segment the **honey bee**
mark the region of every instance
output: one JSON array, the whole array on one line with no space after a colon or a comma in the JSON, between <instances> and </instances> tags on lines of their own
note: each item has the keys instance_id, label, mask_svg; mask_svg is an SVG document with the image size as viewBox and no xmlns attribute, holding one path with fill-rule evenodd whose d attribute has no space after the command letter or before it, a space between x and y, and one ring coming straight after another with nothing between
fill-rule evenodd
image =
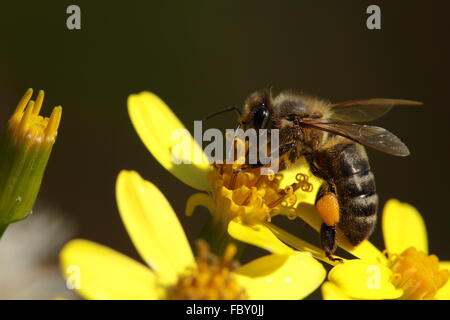
<instances>
[{"instance_id":1,"label":"honey bee","mask_svg":"<svg viewBox=\"0 0 450 320\"><path fill-rule=\"evenodd\" d=\"M419 106L420 102L396 99L374 99L350 101L333 104L314 97L286 91L273 97L270 91L254 92L247 98L240 118L239 127L260 129L279 129L279 166L280 170L295 166L302 157L306 159L313 174L324 181L318 192L315 205L323 223L320 230L320 240L322 249L330 260L340 260L333 257L336 247L336 237L337 227L354 247L371 235L376 225L378 204L378 196L376 192L375 181L364 146L369 147L394 156L406 156L410 153L406 145L396 136L384 128L356 123L369 121L379 118L396 106ZM261 167L262 163L247 165L247 169Z\"/></svg>"}]
</instances>

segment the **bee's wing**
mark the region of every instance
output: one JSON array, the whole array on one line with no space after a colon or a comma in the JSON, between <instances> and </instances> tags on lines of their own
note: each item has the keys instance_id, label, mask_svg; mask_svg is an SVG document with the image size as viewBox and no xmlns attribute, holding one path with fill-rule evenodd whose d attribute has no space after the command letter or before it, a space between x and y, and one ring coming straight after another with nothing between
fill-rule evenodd
<instances>
[{"instance_id":1,"label":"bee's wing","mask_svg":"<svg viewBox=\"0 0 450 320\"><path fill-rule=\"evenodd\" d=\"M408 156L410 153L406 145L397 137L386 129L380 127L336 121L326 121L304 119L303 124L310 127L322 130L345 137L363 145L391 155L400 156Z\"/></svg>"},{"instance_id":2,"label":"bee's wing","mask_svg":"<svg viewBox=\"0 0 450 320\"><path fill-rule=\"evenodd\" d=\"M423 103L415 101L398 99L385 99L375 98L373 99L349 101L335 104L331 106L332 115L330 117L335 120L351 122L365 122L374 120L382 116L388 112L394 107L399 106L419 106Z\"/></svg>"}]
</instances>

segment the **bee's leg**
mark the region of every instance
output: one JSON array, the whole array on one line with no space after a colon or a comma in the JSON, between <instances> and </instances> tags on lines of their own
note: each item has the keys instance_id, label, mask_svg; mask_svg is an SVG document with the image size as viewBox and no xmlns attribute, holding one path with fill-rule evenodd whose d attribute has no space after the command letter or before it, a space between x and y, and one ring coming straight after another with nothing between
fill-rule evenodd
<instances>
[{"instance_id":1,"label":"bee's leg","mask_svg":"<svg viewBox=\"0 0 450 320\"><path fill-rule=\"evenodd\" d=\"M332 256L335 251L337 246L336 241L336 226L328 226L324 223L322 223L320 232L321 246L325 253L325 254L329 260L334 261L342 261L341 259L337 258L335 258Z\"/></svg>"},{"instance_id":2,"label":"bee's leg","mask_svg":"<svg viewBox=\"0 0 450 320\"><path fill-rule=\"evenodd\" d=\"M314 164L314 158L312 154L305 154L305 157L310 167L311 172L316 176L324 180L324 182L317 193L315 205L320 217L323 222L321 226L320 235L321 246L330 261L341 261L341 259L335 258L332 256L335 251L337 246L336 239L336 225L339 221L340 215L340 211L338 199L336 193L336 187L332 180Z\"/></svg>"},{"instance_id":3,"label":"bee's leg","mask_svg":"<svg viewBox=\"0 0 450 320\"><path fill-rule=\"evenodd\" d=\"M261 167L265 166L265 165L258 161L256 164L244 164L240 167L238 169L234 170L234 173L237 174L237 173L251 169L261 168Z\"/></svg>"},{"instance_id":4,"label":"bee's leg","mask_svg":"<svg viewBox=\"0 0 450 320\"><path fill-rule=\"evenodd\" d=\"M308 163L308 164L313 175L324 180L328 181L329 179L314 163L314 158L312 154L308 153L307 153L303 155ZM329 185L331 184L330 182Z\"/></svg>"},{"instance_id":5,"label":"bee's leg","mask_svg":"<svg viewBox=\"0 0 450 320\"><path fill-rule=\"evenodd\" d=\"M287 143L279 147L279 154L280 156L293 149L297 147L297 143L293 142L289 143Z\"/></svg>"},{"instance_id":6,"label":"bee's leg","mask_svg":"<svg viewBox=\"0 0 450 320\"><path fill-rule=\"evenodd\" d=\"M337 259L332 256L335 251L337 246L336 239L336 225L339 221L340 216L338 199L336 195L335 187L333 183L326 182L321 187L316 197L316 201L315 205L320 217L323 222L321 226L320 234L321 246L328 258L332 261L342 260L341 259Z\"/></svg>"}]
</instances>

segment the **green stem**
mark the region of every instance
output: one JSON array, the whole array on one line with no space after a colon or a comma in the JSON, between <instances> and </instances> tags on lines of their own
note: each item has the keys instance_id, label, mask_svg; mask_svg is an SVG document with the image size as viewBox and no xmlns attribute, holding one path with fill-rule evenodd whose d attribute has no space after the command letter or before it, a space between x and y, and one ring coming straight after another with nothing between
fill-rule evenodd
<instances>
[{"instance_id":1,"label":"green stem","mask_svg":"<svg viewBox=\"0 0 450 320\"><path fill-rule=\"evenodd\" d=\"M8 224L0 224L0 239L1 239L4 233L8 226Z\"/></svg>"},{"instance_id":2,"label":"green stem","mask_svg":"<svg viewBox=\"0 0 450 320\"><path fill-rule=\"evenodd\" d=\"M239 259L242 255L245 249L246 244L231 237L228 233L228 222L224 221L216 221L211 215L208 221L203 228L199 236L202 239L208 242L211 252L218 256L222 256L224 252L228 245L232 243L236 246L237 250L236 254L235 259Z\"/></svg>"}]
</instances>

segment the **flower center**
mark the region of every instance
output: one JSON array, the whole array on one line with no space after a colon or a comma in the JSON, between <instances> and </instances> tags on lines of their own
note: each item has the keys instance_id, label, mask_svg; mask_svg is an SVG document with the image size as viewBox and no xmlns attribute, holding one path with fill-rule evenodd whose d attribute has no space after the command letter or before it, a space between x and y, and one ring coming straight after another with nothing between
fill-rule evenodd
<instances>
[{"instance_id":1,"label":"flower center","mask_svg":"<svg viewBox=\"0 0 450 320\"><path fill-rule=\"evenodd\" d=\"M236 263L232 262L236 252L236 247L233 245L229 245L220 259L210 253L208 245L205 241L199 239L198 244L197 266L196 268L179 277L177 284L169 291L169 299L178 300L243 300L248 298L244 290L236 280L232 272L236 267Z\"/></svg>"},{"instance_id":2,"label":"flower center","mask_svg":"<svg viewBox=\"0 0 450 320\"><path fill-rule=\"evenodd\" d=\"M450 274L448 270L439 270L439 259L434 255L428 255L423 252L419 251L412 246L399 255L390 255L388 265L394 274L391 281L398 289L403 289L404 293L401 299L411 299L415 300L428 299L432 299L436 293L448 280Z\"/></svg>"},{"instance_id":3,"label":"flower center","mask_svg":"<svg viewBox=\"0 0 450 320\"><path fill-rule=\"evenodd\" d=\"M239 217L243 223L251 225L263 222L270 221L271 217L283 212L293 211L293 208L297 201L295 191L301 189L304 191L312 191L313 186L308 181L308 176L301 174L297 174L295 183L285 188L279 187L283 178L283 174L261 175L260 169L252 169L243 171L239 171L242 165L236 164L214 164L214 170L209 171L208 180L211 182L213 195L216 203L216 215L222 219L229 221L237 217Z\"/></svg>"}]
</instances>

